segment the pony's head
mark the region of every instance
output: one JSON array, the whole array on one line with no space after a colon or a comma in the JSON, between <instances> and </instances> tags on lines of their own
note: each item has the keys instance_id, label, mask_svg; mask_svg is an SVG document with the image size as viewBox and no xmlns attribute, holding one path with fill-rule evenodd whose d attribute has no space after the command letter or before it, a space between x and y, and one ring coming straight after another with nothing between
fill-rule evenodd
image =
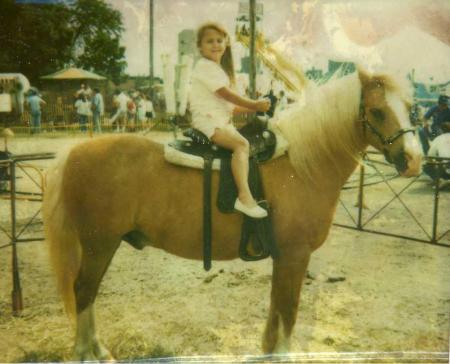
<instances>
[{"instance_id":1,"label":"pony's head","mask_svg":"<svg viewBox=\"0 0 450 364\"><path fill-rule=\"evenodd\" d=\"M408 93L408 88L401 87L399 82L395 83L392 79L385 76L371 76L359 69L359 75L362 85L362 106L361 104L363 131L368 143L384 154L387 161L393 164L401 175L406 177L418 175L421 170L421 159L422 155L418 144L414 136L414 130L411 125L409 117L409 111L411 104L411 98Z\"/></svg>"}]
</instances>

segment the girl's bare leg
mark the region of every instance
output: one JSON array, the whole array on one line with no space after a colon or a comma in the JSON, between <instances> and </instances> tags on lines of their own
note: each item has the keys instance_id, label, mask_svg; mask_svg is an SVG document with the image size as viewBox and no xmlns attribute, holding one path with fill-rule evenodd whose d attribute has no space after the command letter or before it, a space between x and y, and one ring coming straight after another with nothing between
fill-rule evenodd
<instances>
[{"instance_id":1,"label":"girl's bare leg","mask_svg":"<svg viewBox=\"0 0 450 364\"><path fill-rule=\"evenodd\" d=\"M248 181L249 166L248 162L249 154L249 142L238 132L231 129L224 128L222 129L217 129L211 139L213 143L230 150L233 152L231 166L234 179L237 186L239 200L245 205L251 207L256 205L256 203L249 188Z\"/></svg>"}]
</instances>

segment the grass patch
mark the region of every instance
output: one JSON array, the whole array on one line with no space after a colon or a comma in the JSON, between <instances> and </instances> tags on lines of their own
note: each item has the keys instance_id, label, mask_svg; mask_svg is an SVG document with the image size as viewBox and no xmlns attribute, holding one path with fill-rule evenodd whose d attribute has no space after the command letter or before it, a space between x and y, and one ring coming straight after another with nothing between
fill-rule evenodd
<instances>
[{"instance_id":1,"label":"grass patch","mask_svg":"<svg viewBox=\"0 0 450 364\"><path fill-rule=\"evenodd\" d=\"M14 358L14 362L21 363L31 363L35 362L37 363L54 362L52 363L59 362L63 362L64 360L63 356L59 355L54 352L42 351L36 350L38 351L32 351L26 352L21 356L15 359Z\"/></svg>"},{"instance_id":2,"label":"grass patch","mask_svg":"<svg viewBox=\"0 0 450 364\"><path fill-rule=\"evenodd\" d=\"M148 350L143 352L138 355L133 355L129 357L120 358L120 361L124 360L129 361L141 361L147 359L164 358L168 358L176 356L176 353L170 350L165 348L159 344L157 344L153 347L148 349Z\"/></svg>"}]
</instances>

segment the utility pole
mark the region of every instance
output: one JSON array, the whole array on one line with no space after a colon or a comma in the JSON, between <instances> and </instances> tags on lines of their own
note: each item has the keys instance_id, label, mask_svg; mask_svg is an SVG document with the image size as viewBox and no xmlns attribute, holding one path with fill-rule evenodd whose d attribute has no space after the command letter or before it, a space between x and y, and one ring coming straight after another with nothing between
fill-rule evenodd
<instances>
[{"instance_id":1,"label":"utility pole","mask_svg":"<svg viewBox=\"0 0 450 364\"><path fill-rule=\"evenodd\" d=\"M249 0L249 9L250 31L249 47L250 53L249 82L249 91L251 99L256 99L256 39L256 0Z\"/></svg>"},{"instance_id":2,"label":"utility pole","mask_svg":"<svg viewBox=\"0 0 450 364\"><path fill-rule=\"evenodd\" d=\"M154 87L153 89L154 83L154 0L149 0L149 77L150 83L149 81L150 89L150 95L153 102L154 91Z\"/></svg>"}]
</instances>

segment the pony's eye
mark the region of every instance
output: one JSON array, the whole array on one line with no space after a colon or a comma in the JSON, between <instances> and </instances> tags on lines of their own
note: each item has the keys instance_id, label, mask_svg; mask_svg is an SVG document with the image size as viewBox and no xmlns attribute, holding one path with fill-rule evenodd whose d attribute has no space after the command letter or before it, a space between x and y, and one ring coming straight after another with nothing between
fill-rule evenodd
<instances>
[{"instance_id":1,"label":"pony's eye","mask_svg":"<svg viewBox=\"0 0 450 364\"><path fill-rule=\"evenodd\" d=\"M376 108L372 108L371 110L370 108L370 112L373 117L376 121L381 122L385 120L385 113L380 109Z\"/></svg>"}]
</instances>

